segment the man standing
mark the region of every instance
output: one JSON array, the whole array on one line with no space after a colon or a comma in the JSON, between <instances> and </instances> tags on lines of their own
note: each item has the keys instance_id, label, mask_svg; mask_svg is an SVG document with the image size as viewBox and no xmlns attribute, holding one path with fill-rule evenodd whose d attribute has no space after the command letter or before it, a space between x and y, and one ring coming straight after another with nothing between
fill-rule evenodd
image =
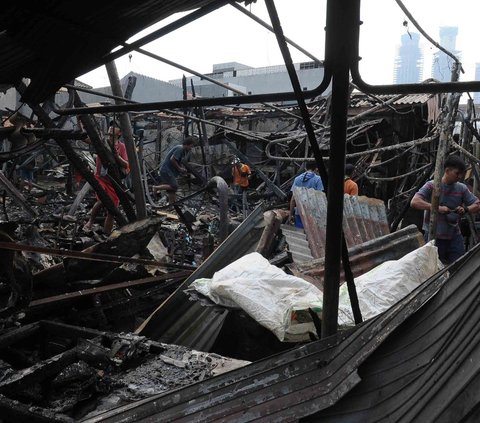
<instances>
[{"instance_id":1,"label":"man standing","mask_svg":"<svg viewBox=\"0 0 480 423\"><path fill-rule=\"evenodd\" d=\"M251 175L251 170L247 164L243 164L237 156L233 160L232 174L233 178L233 189L235 196L242 194L242 206L244 217L246 217L247 203L247 190L249 186L249 182Z\"/></svg>"},{"instance_id":2,"label":"man standing","mask_svg":"<svg viewBox=\"0 0 480 423\"><path fill-rule=\"evenodd\" d=\"M251 175L251 170L247 164L242 164L239 158L235 157L233 161L232 175L233 177L233 185L234 189L239 193L243 190L248 189L249 185L249 179Z\"/></svg>"},{"instance_id":3,"label":"man standing","mask_svg":"<svg viewBox=\"0 0 480 423\"><path fill-rule=\"evenodd\" d=\"M122 172L128 173L129 169L128 157L124 143L120 142L119 139L121 132L120 128L114 126L110 126L108 132L108 143L113 153L115 162ZM96 166L95 177L117 208L120 202L108 174L108 170L104 167L99 157L97 155L96 162ZM88 222L84 225L83 230L87 232L91 231L96 218L103 205L97 195L97 200L91 211L90 218ZM108 235L112 232L114 217L107 209L107 215L104 224L104 233Z\"/></svg>"},{"instance_id":4,"label":"man standing","mask_svg":"<svg viewBox=\"0 0 480 423\"><path fill-rule=\"evenodd\" d=\"M305 166L306 171L295 178L292 186L291 191L293 192L295 187L299 187L312 188L316 190L323 191L324 189L323 183L320 176L316 174L317 170L315 162L307 162ZM302 221L301 223L300 215L296 207L296 203L293 194L290 201L289 220L290 222L294 221L295 226L299 228L304 228Z\"/></svg>"},{"instance_id":5,"label":"man standing","mask_svg":"<svg viewBox=\"0 0 480 423\"><path fill-rule=\"evenodd\" d=\"M178 188L177 178L179 174L184 174L188 173L183 163L188 162L190 153L196 142L197 138L193 136L189 136L184 139L182 145L177 145L170 149L160 166L160 180L161 184L153 187L154 194L166 189L170 205L176 201L176 192Z\"/></svg>"},{"instance_id":6,"label":"man standing","mask_svg":"<svg viewBox=\"0 0 480 423\"><path fill-rule=\"evenodd\" d=\"M465 248L459 225L460 217L466 213L477 213L480 209L480 201L470 192L465 184L458 182L464 175L466 168L465 163L457 156L451 156L446 159L444 166L444 174L441 181L435 244L437 245L440 260L445 264L449 264L455 261L465 253ZM424 221L422 229L425 231L425 237L428 241L429 226L431 206L431 201L433 190L433 182L432 180L425 183L423 187L415 194L411 201L411 207L420 210L424 210Z\"/></svg>"},{"instance_id":7,"label":"man standing","mask_svg":"<svg viewBox=\"0 0 480 423\"><path fill-rule=\"evenodd\" d=\"M351 179L354 170L354 166L351 164L346 164L345 169L344 191L345 194L348 194L354 196L358 196L358 184Z\"/></svg>"}]
</instances>

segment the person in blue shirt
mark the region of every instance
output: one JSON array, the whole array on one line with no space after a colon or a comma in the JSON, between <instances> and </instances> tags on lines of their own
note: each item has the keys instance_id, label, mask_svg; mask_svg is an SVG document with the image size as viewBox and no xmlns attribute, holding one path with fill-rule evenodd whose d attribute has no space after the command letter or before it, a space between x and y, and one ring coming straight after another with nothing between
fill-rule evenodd
<instances>
[{"instance_id":1,"label":"person in blue shirt","mask_svg":"<svg viewBox=\"0 0 480 423\"><path fill-rule=\"evenodd\" d=\"M188 173L183 163L188 162L190 153L196 142L197 138L193 136L189 136L184 139L182 145L177 145L170 149L162 162L160 166L160 178L161 184L153 187L153 192L157 193L162 190L166 190L169 200L169 204L176 202L176 192L178 188L177 178L180 174L184 174Z\"/></svg>"},{"instance_id":2,"label":"person in blue shirt","mask_svg":"<svg viewBox=\"0 0 480 423\"><path fill-rule=\"evenodd\" d=\"M312 188L316 190L323 191L324 189L323 183L320 176L316 173L317 171L315 162L307 162L305 166L306 171L295 178L291 189L292 193L295 187L299 187ZM303 225L301 221L300 216L296 207L294 196L293 194L290 201L289 219L290 223L294 221L296 227L303 228Z\"/></svg>"}]
</instances>

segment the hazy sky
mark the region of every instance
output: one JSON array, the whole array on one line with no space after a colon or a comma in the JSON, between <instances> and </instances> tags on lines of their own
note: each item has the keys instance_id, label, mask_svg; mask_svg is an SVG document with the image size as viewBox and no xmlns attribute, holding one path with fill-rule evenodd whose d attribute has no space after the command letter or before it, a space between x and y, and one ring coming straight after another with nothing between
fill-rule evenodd
<instances>
[{"instance_id":1,"label":"hazy sky","mask_svg":"<svg viewBox=\"0 0 480 423\"><path fill-rule=\"evenodd\" d=\"M230 6L226 6L142 48L203 73L211 73L213 64L234 61L255 67L277 65L283 63L274 34ZM360 51L362 58L360 63L362 76L368 83L393 83L393 67L401 35L407 31L403 24L406 17L394 0L363 0ZM459 78L464 81L474 79L475 62L480 62L479 36L480 0L402 0L405 5L430 36L439 42L439 26L455 26L459 28L456 48L462 51L461 59L465 73ZM324 56L324 35L326 2L322 0L276 0L276 5L285 34L321 60ZM131 61L128 56L120 58L116 62L120 78L132 71L163 80L179 79L184 72L132 51ZM109 85L106 73L103 67L78 78L84 82L95 87ZM431 54L437 50L422 37L420 43L425 57L424 78L431 77ZM259 0L247 7L250 11L269 23L269 18L263 1ZM132 41L182 16L177 14L161 22L132 38ZM310 60L291 46L291 54L295 62ZM411 22L407 28L411 32L417 32Z\"/></svg>"}]
</instances>

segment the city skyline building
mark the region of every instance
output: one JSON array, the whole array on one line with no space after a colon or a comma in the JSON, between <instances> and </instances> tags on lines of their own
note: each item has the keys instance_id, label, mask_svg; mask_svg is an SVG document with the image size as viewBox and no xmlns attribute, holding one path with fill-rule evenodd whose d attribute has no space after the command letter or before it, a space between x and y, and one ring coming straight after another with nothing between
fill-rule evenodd
<instances>
[{"instance_id":1,"label":"city skyline building","mask_svg":"<svg viewBox=\"0 0 480 423\"><path fill-rule=\"evenodd\" d=\"M480 81L480 63L476 63L475 66L475 80ZM475 92L473 96L474 100L474 104L480 104L480 92Z\"/></svg>"},{"instance_id":2,"label":"city skyline building","mask_svg":"<svg viewBox=\"0 0 480 423\"><path fill-rule=\"evenodd\" d=\"M420 37L418 33L410 33L401 35L401 44L398 50L398 54L395 59L394 72L394 84L416 83L421 82L423 75L423 70L424 60L423 53L419 45Z\"/></svg>"},{"instance_id":3,"label":"city skyline building","mask_svg":"<svg viewBox=\"0 0 480 423\"><path fill-rule=\"evenodd\" d=\"M442 51L438 51L433 54L432 73L432 77L437 80L443 82L447 82L451 81L451 75L453 60L452 58ZM458 27L444 26L439 29L440 39L440 45L457 57L460 57L460 51L456 51L456 38L458 34Z\"/></svg>"}]
</instances>

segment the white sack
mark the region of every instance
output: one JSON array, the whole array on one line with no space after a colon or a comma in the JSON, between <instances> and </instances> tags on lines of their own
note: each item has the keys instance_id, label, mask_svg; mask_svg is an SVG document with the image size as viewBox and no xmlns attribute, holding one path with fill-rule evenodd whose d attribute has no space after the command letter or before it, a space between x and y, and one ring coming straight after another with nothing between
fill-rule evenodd
<instances>
[{"instance_id":1,"label":"white sack","mask_svg":"<svg viewBox=\"0 0 480 423\"><path fill-rule=\"evenodd\" d=\"M355 283L358 296L360 309L364 320L370 319L388 309L429 278L443 267L438 257L438 252L432 241L397 260L385 262L359 277L355 278ZM338 325L343 326L355 326L347 286L345 282L340 289Z\"/></svg>"},{"instance_id":2,"label":"white sack","mask_svg":"<svg viewBox=\"0 0 480 423\"><path fill-rule=\"evenodd\" d=\"M274 333L280 341L296 342L309 340L308 332L316 332L307 309L312 308L321 318L322 295L321 291L313 285L300 278L287 274L277 267L270 264L264 257L257 253L252 253L243 257L221 270L215 273L212 279L197 279L189 287L208 297L217 304L229 307L241 308L259 323Z\"/></svg>"}]
</instances>

